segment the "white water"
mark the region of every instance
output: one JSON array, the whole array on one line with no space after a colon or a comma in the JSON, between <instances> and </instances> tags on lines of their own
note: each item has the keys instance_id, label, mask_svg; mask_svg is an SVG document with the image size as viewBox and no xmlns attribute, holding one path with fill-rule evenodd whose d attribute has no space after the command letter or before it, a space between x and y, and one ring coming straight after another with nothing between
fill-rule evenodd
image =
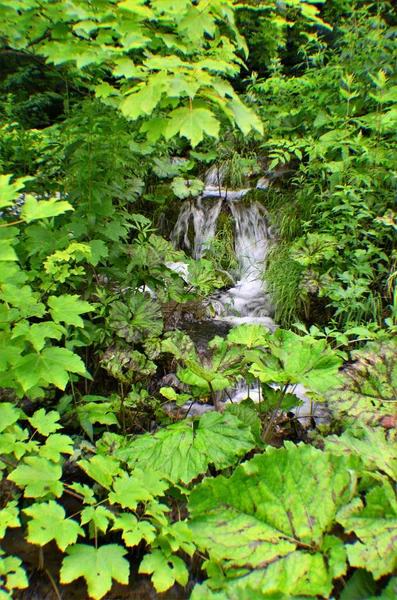
<instances>
[{"instance_id":1,"label":"white water","mask_svg":"<svg viewBox=\"0 0 397 600\"><path fill-rule=\"evenodd\" d=\"M256 202L251 202L244 197L250 189L229 190L223 186L224 173L212 166L205 179L205 188L200 196L195 200L186 201L182 207L172 235L172 240L175 245L181 244L191 250L193 256L196 260L204 256L216 234L217 222L222 209L230 211L235 223L235 253L239 264L238 281L234 286L225 291L213 295L208 300L216 314L216 319L226 321L233 325L248 323L261 324L272 331L277 327L271 317L273 312L263 279L264 263L272 243L273 236L264 207ZM304 426L309 426L312 416L319 423L327 421L323 405L315 404L308 397L303 386L299 385L290 390L301 400L301 405L294 410L297 417ZM249 388L243 380L236 389L230 391L230 396L233 402L240 402L249 396L256 402L260 400L261 391L259 387ZM267 189L269 183L263 177L256 186L261 189ZM189 238L189 228L192 224L194 233L194 245L192 249Z\"/></svg>"}]
</instances>

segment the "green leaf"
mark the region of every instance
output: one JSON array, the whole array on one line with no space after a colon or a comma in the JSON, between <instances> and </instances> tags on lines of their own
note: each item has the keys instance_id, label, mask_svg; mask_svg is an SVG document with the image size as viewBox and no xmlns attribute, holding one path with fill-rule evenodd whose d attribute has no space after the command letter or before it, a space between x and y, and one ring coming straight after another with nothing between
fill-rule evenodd
<instances>
[{"instance_id":1,"label":"green leaf","mask_svg":"<svg viewBox=\"0 0 397 600\"><path fill-rule=\"evenodd\" d=\"M83 529L79 526L77 522L66 517L65 510L55 501L51 501L33 505L22 511L32 518L28 523L28 531L27 540L31 543L43 546L52 540L55 540L59 548L63 551L70 545L76 542L78 535L84 535Z\"/></svg>"},{"instance_id":2,"label":"green leaf","mask_svg":"<svg viewBox=\"0 0 397 600\"><path fill-rule=\"evenodd\" d=\"M176 581L184 587L187 583L189 574L186 565L182 559L177 556L165 556L161 550L155 549L145 556L139 567L139 573L143 573L152 574L151 580L157 592L164 592L170 588Z\"/></svg>"},{"instance_id":3,"label":"green leaf","mask_svg":"<svg viewBox=\"0 0 397 600\"><path fill-rule=\"evenodd\" d=\"M4 538L6 530L9 528L17 528L21 526L19 518L19 510L17 501L9 501L6 506L1 509L0 514L0 539Z\"/></svg>"},{"instance_id":4,"label":"green leaf","mask_svg":"<svg viewBox=\"0 0 397 600\"><path fill-rule=\"evenodd\" d=\"M282 592L286 595L328 596L332 589L332 582L335 572L340 576L346 571L346 565L343 561L343 547L338 546L339 540L326 534L333 528L338 508L352 497L355 487L354 476L347 459L322 452L310 446L297 446L287 442L283 449L268 448L266 452L239 466L229 478L219 476L214 479L207 479L192 491L189 502L191 517L189 525L193 533L193 538L200 549L210 553L211 558L220 562L223 569L247 569L249 573L240 581L238 585L250 585L264 593Z\"/></svg>"},{"instance_id":5,"label":"green leaf","mask_svg":"<svg viewBox=\"0 0 397 600\"><path fill-rule=\"evenodd\" d=\"M4 553L0 548L0 600L12 600L15 596L11 594L14 589L23 589L29 587L29 582L25 571L22 567L22 562L19 558L12 556L8 556L4 557ZM4 590L7 590L11 593L9 594Z\"/></svg>"},{"instance_id":6,"label":"green leaf","mask_svg":"<svg viewBox=\"0 0 397 600\"><path fill-rule=\"evenodd\" d=\"M365 569L373 574L374 578L378 579L384 575L393 573L397 566L397 502L393 488L388 481L384 480L381 485L372 489L367 493L364 506L363 502L357 498L349 506L342 508L338 515L338 520L343 526L347 533L354 532L359 540L346 546L350 565Z\"/></svg>"},{"instance_id":7,"label":"green leaf","mask_svg":"<svg viewBox=\"0 0 397 600\"><path fill-rule=\"evenodd\" d=\"M80 517L81 524L93 523L96 531L98 530L105 534L108 528L109 522L114 520L115 516L110 510L103 506L100 505L95 507L89 506L82 510Z\"/></svg>"},{"instance_id":8,"label":"green leaf","mask_svg":"<svg viewBox=\"0 0 397 600\"><path fill-rule=\"evenodd\" d=\"M353 574L351 578L347 581L346 586L343 590L340 596L340 600L367 600L376 593L376 584L372 575L367 571L363 569L358 569Z\"/></svg>"},{"instance_id":9,"label":"green leaf","mask_svg":"<svg viewBox=\"0 0 397 600\"><path fill-rule=\"evenodd\" d=\"M116 517L112 530L122 530L122 537L127 547L132 547L137 546L143 539L150 545L156 537L156 529L150 522L141 520L139 522L134 515L129 513L122 513Z\"/></svg>"},{"instance_id":10,"label":"green leaf","mask_svg":"<svg viewBox=\"0 0 397 600\"><path fill-rule=\"evenodd\" d=\"M49 436L44 444L40 446L39 454L41 458L45 458L53 462L57 463L61 458L62 454L73 454L73 440L69 436L61 434L54 434Z\"/></svg>"},{"instance_id":11,"label":"green leaf","mask_svg":"<svg viewBox=\"0 0 397 600\"><path fill-rule=\"evenodd\" d=\"M185 199L189 197L197 197L202 192L204 188L204 184L201 180L195 179L191 179L187 180L182 177L177 177L173 179L171 184L171 188L176 196L181 199Z\"/></svg>"},{"instance_id":12,"label":"green leaf","mask_svg":"<svg viewBox=\"0 0 397 600\"><path fill-rule=\"evenodd\" d=\"M119 504L124 508L135 510L140 502L144 503L154 499L157 496L163 495L169 484L160 478L159 474L150 470L142 470L139 468L134 470L131 476L126 476L116 479L113 484L113 491L109 495L109 501L114 504Z\"/></svg>"},{"instance_id":13,"label":"green leaf","mask_svg":"<svg viewBox=\"0 0 397 600\"><path fill-rule=\"evenodd\" d=\"M7 478L12 481L18 486L23 489L25 497L40 498L52 494L56 497L60 497L63 492L63 486L60 481L62 474L62 466L56 465L42 457L25 457L23 463L18 466Z\"/></svg>"},{"instance_id":14,"label":"green leaf","mask_svg":"<svg viewBox=\"0 0 397 600\"><path fill-rule=\"evenodd\" d=\"M197 420L175 424L161 430L152 435L148 434L140 436L126 449L118 453L123 460L127 460L131 467L138 465L142 470L149 469L155 469L173 482L181 481L188 483L200 474L206 471L209 464L213 463L217 469L221 469L234 464L238 459L255 446L254 440L249 427L230 414L222 415L215 412L210 412L205 414Z\"/></svg>"},{"instance_id":15,"label":"green leaf","mask_svg":"<svg viewBox=\"0 0 397 600\"><path fill-rule=\"evenodd\" d=\"M53 384L60 389L64 390L69 380L69 372L87 376L88 374L82 361L76 354L64 348L50 347L45 349L40 353L33 353L23 356L18 362L15 369L16 376L24 391L31 389L40 382L49 384Z\"/></svg>"},{"instance_id":16,"label":"green leaf","mask_svg":"<svg viewBox=\"0 0 397 600\"><path fill-rule=\"evenodd\" d=\"M249 426L251 430L253 436L259 448L263 447L263 443L261 437L261 421L259 417L254 403L249 403L247 401L237 404L230 404L226 406L225 411L232 414L238 418L241 422Z\"/></svg>"},{"instance_id":17,"label":"green leaf","mask_svg":"<svg viewBox=\"0 0 397 600\"><path fill-rule=\"evenodd\" d=\"M81 460L78 464L87 474L90 477L96 481L102 486L107 489L110 489L114 478L120 473L119 465L119 461L115 458L111 456L94 455L90 460Z\"/></svg>"},{"instance_id":18,"label":"green leaf","mask_svg":"<svg viewBox=\"0 0 397 600\"><path fill-rule=\"evenodd\" d=\"M171 112L169 116L169 122L166 128L165 133L166 138L169 139L179 133L180 137L186 137L191 143L193 148L204 139L204 133L212 137L218 138L220 124L215 117L213 113L206 109L202 108L197 108L181 107Z\"/></svg>"},{"instance_id":19,"label":"green leaf","mask_svg":"<svg viewBox=\"0 0 397 600\"><path fill-rule=\"evenodd\" d=\"M249 357L254 363L250 368L250 372L264 383L296 384L301 383L309 389L321 393L329 390L338 380L336 375L341 364L341 360L331 349L325 340L313 338L309 336L301 337L291 331L279 329L268 338L268 351L260 354L257 350L250 353Z\"/></svg>"},{"instance_id":20,"label":"green leaf","mask_svg":"<svg viewBox=\"0 0 397 600\"><path fill-rule=\"evenodd\" d=\"M122 301L113 302L110 308L109 319L109 324L118 336L125 339L128 342L139 341L147 337L153 337L158 335L162 332L163 326L160 305L147 294L141 293L136 293L127 297Z\"/></svg>"},{"instance_id":21,"label":"green leaf","mask_svg":"<svg viewBox=\"0 0 397 600\"><path fill-rule=\"evenodd\" d=\"M363 349L352 354L356 361L342 370L339 377L339 383L328 390L326 397L329 402L330 409L338 418L343 417L345 421L374 426L382 422L383 417L387 417L395 412L397 393L397 338L386 341L370 343Z\"/></svg>"},{"instance_id":22,"label":"green leaf","mask_svg":"<svg viewBox=\"0 0 397 600\"><path fill-rule=\"evenodd\" d=\"M256 130L258 133L263 134L263 127L262 123L260 119L253 110L244 105L239 98L235 97L227 103L227 106L231 111L234 117L236 124L240 129L245 136L252 130Z\"/></svg>"},{"instance_id":23,"label":"green leaf","mask_svg":"<svg viewBox=\"0 0 397 600\"><path fill-rule=\"evenodd\" d=\"M24 203L21 212L21 217L25 222L29 223L34 220L52 217L65 213L67 211L74 210L70 203L66 201L62 201L57 198L51 198L47 200L37 200L33 195L27 195L24 199Z\"/></svg>"},{"instance_id":24,"label":"green leaf","mask_svg":"<svg viewBox=\"0 0 397 600\"><path fill-rule=\"evenodd\" d=\"M52 433L63 427L59 423L60 416L58 412L54 411L46 412L43 407L35 412L31 418L28 418L28 420L33 427L42 435L47 437Z\"/></svg>"},{"instance_id":25,"label":"green leaf","mask_svg":"<svg viewBox=\"0 0 397 600\"><path fill-rule=\"evenodd\" d=\"M22 415L22 411L18 408L12 404L7 402L0 402L0 433L4 431L12 425L17 422Z\"/></svg>"},{"instance_id":26,"label":"green leaf","mask_svg":"<svg viewBox=\"0 0 397 600\"><path fill-rule=\"evenodd\" d=\"M397 480L397 447L395 441L393 444L393 433L390 434L390 439L387 440L383 429L379 428L374 429L367 427L363 428L351 428L347 430L340 436L328 436L324 441L325 448L335 454L344 455L351 453L358 456L362 459L365 469L375 472L381 471L390 476L393 480Z\"/></svg>"},{"instance_id":27,"label":"green leaf","mask_svg":"<svg viewBox=\"0 0 397 600\"><path fill-rule=\"evenodd\" d=\"M50 296L48 300L48 304L50 307L50 312L53 319L56 323L63 322L68 325L73 325L77 327L83 327L84 323L79 315L89 312L94 310L92 306L87 302L81 300L78 295L62 295L60 296Z\"/></svg>"},{"instance_id":28,"label":"green leaf","mask_svg":"<svg viewBox=\"0 0 397 600\"><path fill-rule=\"evenodd\" d=\"M129 573L129 563L124 557L127 551L119 545L114 544L104 545L97 549L87 545L77 544L66 550L69 556L64 557L60 573L60 582L63 584L70 583L83 576L87 583L88 591L89 595L96 600L100 600L111 588L113 579L124 585L128 585Z\"/></svg>"},{"instance_id":29,"label":"green leaf","mask_svg":"<svg viewBox=\"0 0 397 600\"><path fill-rule=\"evenodd\" d=\"M261 325L256 325L242 324L232 329L227 336L227 341L236 344L242 345L250 349L257 347L266 347L269 334L269 330Z\"/></svg>"}]
</instances>

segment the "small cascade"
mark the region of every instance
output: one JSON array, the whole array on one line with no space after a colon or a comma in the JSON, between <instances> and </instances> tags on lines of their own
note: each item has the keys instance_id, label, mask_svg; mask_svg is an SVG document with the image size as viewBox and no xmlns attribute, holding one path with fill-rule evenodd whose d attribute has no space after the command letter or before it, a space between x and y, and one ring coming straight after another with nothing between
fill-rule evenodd
<instances>
[{"instance_id":1,"label":"small cascade","mask_svg":"<svg viewBox=\"0 0 397 600\"><path fill-rule=\"evenodd\" d=\"M171 240L174 245L178 245L182 242L183 248L192 249L192 257L196 260L202 258L209 247L210 240L214 238L218 219L222 205L222 198L212 199L212 201L206 201L201 197L195 200L185 201L180 212L179 216L171 236ZM190 222L193 222L194 234L194 244L192 248L189 237L189 230Z\"/></svg>"},{"instance_id":2,"label":"small cascade","mask_svg":"<svg viewBox=\"0 0 397 600\"><path fill-rule=\"evenodd\" d=\"M273 328L273 323L269 317L273 313L263 280L264 263L271 243L271 230L268 225L266 212L262 205L255 202L249 203L239 203L235 201L229 201L228 205L235 222L236 231L235 244L235 250L239 265L239 279L235 286L224 292L215 296L212 304L217 315L237 324L243 322L260 322Z\"/></svg>"},{"instance_id":3,"label":"small cascade","mask_svg":"<svg viewBox=\"0 0 397 600\"><path fill-rule=\"evenodd\" d=\"M263 280L264 263L273 237L269 226L265 209L258 203L247 199L241 200L251 189L231 190L223 187L224 175L223 170L213 166L208 172L205 179L205 188L198 198L184 202L171 237L174 244L191 250L193 258L197 260L204 256L209 247L211 239L215 237L218 219L222 208L227 209L235 221L235 251L239 266L236 284L228 290L215 294L207 299L207 304L213 308L210 312L215 313L216 317L234 324L246 322L261 323L274 330L274 323L271 318L272 308Z\"/></svg>"}]
</instances>

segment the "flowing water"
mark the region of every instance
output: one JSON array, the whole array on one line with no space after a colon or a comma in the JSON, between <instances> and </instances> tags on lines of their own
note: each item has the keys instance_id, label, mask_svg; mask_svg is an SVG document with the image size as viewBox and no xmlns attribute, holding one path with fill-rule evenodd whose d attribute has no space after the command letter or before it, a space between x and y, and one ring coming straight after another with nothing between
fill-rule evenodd
<instances>
[{"instance_id":1,"label":"flowing water","mask_svg":"<svg viewBox=\"0 0 397 600\"><path fill-rule=\"evenodd\" d=\"M212 326L205 325L208 341L218 334L222 335L219 325L220 321L232 326L247 323L261 324L272 331L277 328L272 318L273 312L269 295L266 290L263 274L267 255L274 241L274 234L268 220L265 208L254 200L250 200L249 188L230 190L223 186L225 173L212 166L205 177L205 188L198 198L184 202L172 235L172 243L190 249L192 256L197 260L204 256L216 234L217 222L222 211L228 211L234 219L235 233L234 247L238 266L237 280L235 285L224 291L213 294L206 301L216 316ZM307 396L305 388L299 385L290 390L300 399L302 405L294 411L301 423L308 426L313 416L317 422L324 422L324 405L314 405ZM237 388L228 392L233 402L240 402L249 396L255 401L259 401L261 393L260 387L248 388L243 379ZM256 186L264 190L268 188L268 180L262 178ZM203 329L204 323L198 323L198 331Z\"/></svg>"}]
</instances>

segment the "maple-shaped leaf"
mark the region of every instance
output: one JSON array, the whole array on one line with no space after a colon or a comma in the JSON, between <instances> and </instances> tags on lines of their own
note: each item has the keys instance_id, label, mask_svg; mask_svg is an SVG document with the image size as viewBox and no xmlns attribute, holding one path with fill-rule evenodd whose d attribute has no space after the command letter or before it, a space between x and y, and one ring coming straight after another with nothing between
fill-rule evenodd
<instances>
[{"instance_id":1,"label":"maple-shaped leaf","mask_svg":"<svg viewBox=\"0 0 397 600\"><path fill-rule=\"evenodd\" d=\"M234 344L242 345L250 349L257 347L267 347L267 339L269 335L269 330L262 325L254 324L242 324L232 329L227 336L227 341L228 341Z\"/></svg>"},{"instance_id":2,"label":"maple-shaped leaf","mask_svg":"<svg viewBox=\"0 0 397 600\"><path fill-rule=\"evenodd\" d=\"M128 508L135 510L139 502L147 502L154 499L157 496L163 495L169 484L160 478L159 474L150 470L143 470L138 468L134 470L131 476L124 476L115 480L113 486L114 491L109 494L109 501L114 504L119 504L124 508Z\"/></svg>"},{"instance_id":3,"label":"maple-shaped leaf","mask_svg":"<svg viewBox=\"0 0 397 600\"><path fill-rule=\"evenodd\" d=\"M359 498L355 498L351 503L339 511L337 521L342 524L347 533L353 532L359 540L346 546L350 566L364 568L373 574L374 578L378 579L382 576L393 572L397 566L397 502L394 489L388 481L383 480L382 484L372 489L366 494L365 503Z\"/></svg>"},{"instance_id":4,"label":"maple-shaped leaf","mask_svg":"<svg viewBox=\"0 0 397 600\"><path fill-rule=\"evenodd\" d=\"M120 464L118 460L111 456L106 456L96 455L88 460L81 460L78 464L87 474L90 477L107 489L110 489L114 478L120 473Z\"/></svg>"},{"instance_id":5,"label":"maple-shaped leaf","mask_svg":"<svg viewBox=\"0 0 397 600\"><path fill-rule=\"evenodd\" d=\"M28 418L28 420L33 427L42 435L46 437L55 432L62 427L59 423L60 416L57 411L51 411L47 413L43 407L34 413L32 417Z\"/></svg>"},{"instance_id":6,"label":"maple-shaped leaf","mask_svg":"<svg viewBox=\"0 0 397 600\"><path fill-rule=\"evenodd\" d=\"M156 529L150 522L142 520L138 521L134 514L128 513L121 513L116 518L112 530L122 530L122 538L124 541L126 546L131 547L138 545L143 539L149 544L153 542L156 537Z\"/></svg>"},{"instance_id":7,"label":"maple-shaped leaf","mask_svg":"<svg viewBox=\"0 0 397 600\"><path fill-rule=\"evenodd\" d=\"M73 325L77 327L83 327L84 323L80 315L94 310L92 306L87 302L80 299L78 295L67 295L65 294L60 296L50 296L48 300L48 304L50 307L50 312L53 319L56 323L63 322L68 325Z\"/></svg>"},{"instance_id":8,"label":"maple-shaped leaf","mask_svg":"<svg viewBox=\"0 0 397 600\"><path fill-rule=\"evenodd\" d=\"M111 588L113 579L124 585L128 584L129 574L129 563L124 557L127 552L124 548L116 544L104 545L97 549L91 546L80 544L76 544L66 550L68 556L64 557L60 573L60 583L70 583L83 576L87 583L88 591L89 595L96 600L100 600Z\"/></svg>"},{"instance_id":9,"label":"maple-shaped leaf","mask_svg":"<svg viewBox=\"0 0 397 600\"><path fill-rule=\"evenodd\" d=\"M52 198L45 200L37 200L33 195L27 195L24 199L24 203L21 212L21 217L25 222L29 223L34 220L52 217L65 213L67 211L74 210L70 203L66 201L62 201L57 198Z\"/></svg>"},{"instance_id":10,"label":"maple-shaped leaf","mask_svg":"<svg viewBox=\"0 0 397 600\"><path fill-rule=\"evenodd\" d=\"M28 531L27 540L31 543L43 546L52 540L55 540L59 548L63 551L70 545L76 542L78 535L85 535L83 530L74 519L66 518L65 510L56 502L52 500L51 501L33 505L22 511L32 518L28 523Z\"/></svg>"},{"instance_id":11,"label":"maple-shaped leaf","mask_svg":"<svg viewBox=\"0 0 397 600\"><path fill-rule=\"evenodd\" d=\"M151 114L154 109L160 101L163 93L166 89L165 83L166 79L166 73L158 73L150 78L147 82L134 89L121 104L120 109L126 117L132 119L137 119L138 117Z\"/></svg>"},{"instance_id":12,"label":"maple-shaped leaf","mask_svg":"<svg viewBox=\"0 0 397 600\"><path fill-rule=\"evenodd\" d=\"M6 402L0 402L0 433L5 430L18 421L21 416L22 411L14 405L10 403Z\"/></svg>"},{"instance_id":13,"label":"maple-shaped leaf","mask_svg":"<svg viewBox=\"0 0 397 600\"><path fill-rule=\"evenodd\" d=\"M94 525L95 529L101 531L102 533L106 533L110 521L113 521L115 517L113 513L110 510L103 506L100 505L95 507L93 506L88 506L81 512L80 519L82 525L89 523Z\"/></svg>"},{"instance_id":14,"label":"maple-shaped leaf","mask_svg":"<svg viewBox=\"0 0 397 600\"><path fill-rule=\"evenodd\" d=\"M49 321L34 324L26 327L24 332L18 325L14 328L12 337L14 338L19 334L23 334L31 343L36 351L40 352L45 345L46 341L48 338L60 340L62 336L66 334L66 329L62 326L60 324Z\"/></svg>"},{"instance_id":15,"label":"maple-shaped leaf","mask_svg":"<svg viewBox=\"0 0 397 600\"><path fill-rule=\"evenodd\" d=\"M84 364L78 355L65 348L55 347L49 347L38 353L31 353L24 356L19 360L15 368L15 374L24 391L27 391L35 386L40 382L47 384L52 384L60 389L64 390L69 380L69 371L78 374L88 376Z\"/></svg>"},{"instance_id":16,"label":"maple-shaped leaf","mask_svg":"<svg viewBox=\"0 0 397 600\"><path fill-rule=\"evenodd\" d=\"M159 549L154 549L151 553L146 555L140 565L139 569L139 573L143 573L152 574L151 580L157 592L163 592L169 589L176 581L184 587L187 583L189 574L186 565L182 559L177 556L167 556Z\"/></svg>"},{"instance_id":17,"label":"maple-shaped leaf","mask_svg":"<svg viewBox=\"0 0 397 600\"><path fill-rule=\"evenodd\" d=\"M128 462L131 467L138 465L141 470L153 469L161 473L173 482L181 481L188 483L207 469L212 462L219 470L236 463L237 457L242 456L256 445L249 426L244 424L231 414L222 415L216 412L210 412L205 414L197 420L181 422L167 427L153 434L147 434L140 436L127 448L120 451L119 456Z\"/></svg>"},{"instance_id":18,"label":"maple-shaped leaf","mask_svg":"<svg viewBox=\"0 0 397 600\"><path fill-rule=\"evenodd\" d=\"M6 506L1 509L0 514L0 539L4 538L5 533L8 528L17 528L21 526L19 518L19 510L17 501L9 501Z\"/></svg>"},{"instance_id":19,"label":"maple-shaped leaf","mask_svg":"<svg viewBox=\"0 0 397 600\"><path fill-rule=\"evenodd\" d=\"M62 467L51 462L43 458L31 456L24 458L24 462L17 466L7 478L23 489L25 497L40 498L46 496L51 493L56 497L60 497L63 492L63 486L60 480L62 476Z\"/></svg>"},{"instance_id":20,"label":"maple-shaped leaf","mask_svg":"<svg viewBox=\"0 0 397 600\"><path fill-rule=\"evenodd\" d=\"M45 458L53 462L58 463L63 453L71 455L73 452L73 440L69 436L61 434L51 434L47 439L45 443L40 445L39 454L40 457Z\"/></svg>"},{"instance_id":21,"label":"maple-shaped leaf","mask_svg":"<svg viewBox=\"0 0 397 600\"><path fill-rule=\"evenodd\" d=\"M256 113L251 109L244 105L242 101L236 96L226 104L229 109L230 109L233 114L236 125L238 126L244 135L246 135L252 130L256 130L258 133L263 134L263 125L260 119Z\"/></svg>"},{"instance_id":22,"label":"maple-shaped leaf","mask_svg":"<svg viewBox=\"0 0 397 600\"><path fill-rule=\"evenodd\" d=\"M200 108L181 107L171 112L169 116L169 122L166 128L165 133L166 138L169 139L179 133L180 137L186 137L191 143L193 148L204 139L204 133L218 139L220 124L213 113L206 109Z\"/></svg>"},{"instance_id":23,"label":"maple-shaped leaf","mask_svg":"<svg viewBox=\"0 0 397 600\"><path fill-rule=\"evenodd\" d=\"M0 600L12 600L15 596L12 592L16 589L23 589L28 587L29 583L26 572L22 567L22 561L18 558L14 556L5 556L5 554L0 548Z\"/></svg>"}]
</instances>

